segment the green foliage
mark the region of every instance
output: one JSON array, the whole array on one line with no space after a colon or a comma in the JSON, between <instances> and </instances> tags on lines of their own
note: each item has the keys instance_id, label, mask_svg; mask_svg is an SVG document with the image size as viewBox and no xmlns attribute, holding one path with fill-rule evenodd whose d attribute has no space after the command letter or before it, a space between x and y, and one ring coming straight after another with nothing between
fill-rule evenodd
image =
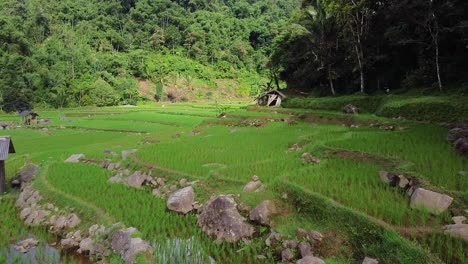
<instances>
[{"instance_id":1,"label":"green foliage","mask_svg":"<svg viewBox=\"0 0 468 264\"><path fill-rule=\"evenodd\" d=\"M366 96L355 95L351 96L331 97L324 97L320 98L314 97L297 97L289 98L284 101L283 106L289 108L298 108L318 110L341 111L344 106L348 104L355 105L367 113L372 113L380 116L392 118L401 117L411 120L438 122L462 122L468 120L468 99L464 97L448 97L442 96L438 97L404 96Z\"/></svg>"},{"instance_id":2,"label":"green foliage","mask_svg":"<svg viewBox=\"0 0 468 264\"><path fill-rule=\"evenodd\" d=\"M111 85L104 80L103 79L99 79L92 85L90 95L91 101L97 106L108 106L117 105L119 101L119 97L120 98L118 94Z\"/></svg>"}]
</instances>

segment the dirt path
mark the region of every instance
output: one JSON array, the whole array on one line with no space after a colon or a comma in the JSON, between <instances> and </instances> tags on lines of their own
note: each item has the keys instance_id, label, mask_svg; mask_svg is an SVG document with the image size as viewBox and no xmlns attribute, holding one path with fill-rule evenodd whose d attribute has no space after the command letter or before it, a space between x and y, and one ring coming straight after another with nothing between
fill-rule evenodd
<instances>
[{"instance_id":1,"label":"dirt path","mask_svg":"<svg viewBox=\"0 0 468 264\"><path fill-rule=\"evenodd\" d=\"M76 202L95 211L98 218L104 218L108 223L109 224L115 223L115 220L110 216L106 214L104 210L98 207L93 204L83 200L80 198L64 192L61 190L56 188L51 184L47 181L48 167L50 165L45 165L44 171L41 174L39 178L44 184L49 191L51 191Z\"/></svg>"}]
</instances>

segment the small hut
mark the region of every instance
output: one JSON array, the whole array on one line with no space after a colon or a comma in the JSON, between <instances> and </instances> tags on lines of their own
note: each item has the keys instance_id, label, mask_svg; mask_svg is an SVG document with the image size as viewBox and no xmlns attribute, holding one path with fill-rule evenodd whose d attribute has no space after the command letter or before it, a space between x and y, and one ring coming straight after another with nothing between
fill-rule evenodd
<instances>
[{"instance_id":1,"label":"small hut","mask_svg":"<svg viewBox=\"0 0 468 264\"><path fill-rule=\"evenodd\" d=\"M8 154L13 153L15 153L15 149L13 145L13 143L10 136L4 136L0 137L0 194L4 193L6 189L5 163L5 159L6 161L8 157Z\"/></svg>"},{"instance_id":2,"label":"small hut","mask_svg":"<svg viewBox=\"0 0 468 264\"><path fill-rule=\"evenodd\" d=\"M280 106L283 99L287 96L277 90L271 90L269 91L264 93L257 97L257 104L261 106L276 107Z\"/></svg>"},{"instance_id":3,"label":"small hut","mask_svg":"<svg viewBox=\"0 0 468 264\"><path fill-rule=\"evenodd\" d=\"M22 123L26 125L36 125L37 123L37 117L40 115L30 110L23 110L18 112L19 116L22 120ZM30 119L29 117L30 115Z\"/></svg>"}]
</instances>

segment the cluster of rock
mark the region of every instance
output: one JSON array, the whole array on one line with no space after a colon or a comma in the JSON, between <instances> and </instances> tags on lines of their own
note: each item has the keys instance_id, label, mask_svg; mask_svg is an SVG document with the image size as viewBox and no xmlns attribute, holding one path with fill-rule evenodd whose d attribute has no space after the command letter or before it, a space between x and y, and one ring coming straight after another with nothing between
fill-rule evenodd
<instances>
[{"instance_id":1,"label":"cluster of rock","mask_svg":"<svg viewBox=\"0 0 468 264\"><path fill-rule=\"evenodd\" d=\"M296 263L301 264L324 264L325 262L321 259L313 255L318 253L316 249L320 246L324 237L322 234L314 230L298 229L296 233L296 238L289 240L283 235L279 233L273 232L269 235L265 241L265 243L268 247L272 249L275 254L280 255L283 262L290 263L297 259Z\"/></svg>"},{"instance_id":2,"label":"cluster of rock","mask_svg":"<svg viewBox=\"0 0 468 264\"><path fill-rule=\"evenodd\" d=\"M9 130L15 128L16 124L13 122L8 123L2 122L0 122L0 130Z\"/></svg>"},{"instance_id":3,"label":"cluster of rock","mask_svg":"<svg viewBox=\"0 0 468 264\"><path fill-rule=\"evenodd\" d=\"M356 114L361 112L361 110L357 107L351 104L347 104L349 105L344 106L342 109L343 112L349 114Z\"/></svg>"},{"instance_id":4,"label":"cluster of rock","mask_svg":"<svg viewBox=\"0 0 468 264\"><path fill-rule=\"evenodd\" d=\"M468 124L460 124L448 131L447 140L452 144L453 144L455 151L461 155L466 156L468 156Z\"/></svg>"},{"instance_id":5,"label":"cluster of rock","mask_svg":"<svg viewBox=\"0 0 468 264\"><path fill-rule=\"evenodd\" d=\"M310 153L306 152L301 155L301 159L303 162L304 163L309 164L313 163L314 164L318 164L320 163L320 159L314 156Z\"/></svg>"},{"instance_id":6,"label":"cluster of rock","mask_svg":"<svg viewBox=\"0 0 468 264\"><path fill-rule=\"evenodd\" d=\"M41 205L39 202L42 200L42 195L29 184L23 184L21 192L16 202L16 206L22 209L20 213L20 217L26 225L35 226L49 226L50 230L58 234L62 233L64 231L75 227L80 224L81 221L75 213L68 213L64 210L60 210L52 204Z\"/></svg>"},{"instance_id":7,"label":"cluster of rock","mask_svg":"<svg viewBox=\"0 0 468 264\"><path fill-rule=\"evenodd\" d=\"M19 174L14 177L12 177L10 181L10 185L14 188L19 188L21 187L23 183L27 183L28 182L34 177L37 172L39 168L37 165L31 164L29 164L25 166L25 167Z\"/></svg>"},{"instance_id":8,"label":"cluster of rock","mask_svg":"<svg viewBox=\"0 0 468 264\"><path fill-rule=\"evenodd\" d=\"M379 174L381 181L392 186L397 186L403 190L405 190L407 194L410 198L410 204L411 208L419 209L423 208L434 214L439 214L447 210L451 204L453 200L453 198L445 194L438 193L430 190L425 189L420 187L418 181L413 178L409 178L403 175L399 174L392 173L385 171L381 171Z\"/></svg>"},{"instance_id":9,"label":"cluster of rock","mask_svg":"<svg viewBox=\"0 0 468 264\"><path fill-rule=\"evenodd\" d=\"M266 190L266 185L262 184L257 175L252 176L252 180L244 186L243 191L247 193L254 192L262 192Z\"/></svg>"}]
</instances>

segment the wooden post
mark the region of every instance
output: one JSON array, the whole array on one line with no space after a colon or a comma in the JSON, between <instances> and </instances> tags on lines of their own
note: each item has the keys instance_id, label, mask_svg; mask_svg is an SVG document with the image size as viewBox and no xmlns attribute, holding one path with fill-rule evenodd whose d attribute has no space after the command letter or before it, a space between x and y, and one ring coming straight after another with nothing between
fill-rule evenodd
<instances>
[{"instance_id":1,"label":"wooden post","mask_svg":"<svg viewBox=\"0 0 468 264\"><path fill-rule=\"evenodd\" d=\"M3 194L6 190L6 185L5 168L5 161L1 160L0 163L0 194Z\"/></svg>"}]
</instances>

